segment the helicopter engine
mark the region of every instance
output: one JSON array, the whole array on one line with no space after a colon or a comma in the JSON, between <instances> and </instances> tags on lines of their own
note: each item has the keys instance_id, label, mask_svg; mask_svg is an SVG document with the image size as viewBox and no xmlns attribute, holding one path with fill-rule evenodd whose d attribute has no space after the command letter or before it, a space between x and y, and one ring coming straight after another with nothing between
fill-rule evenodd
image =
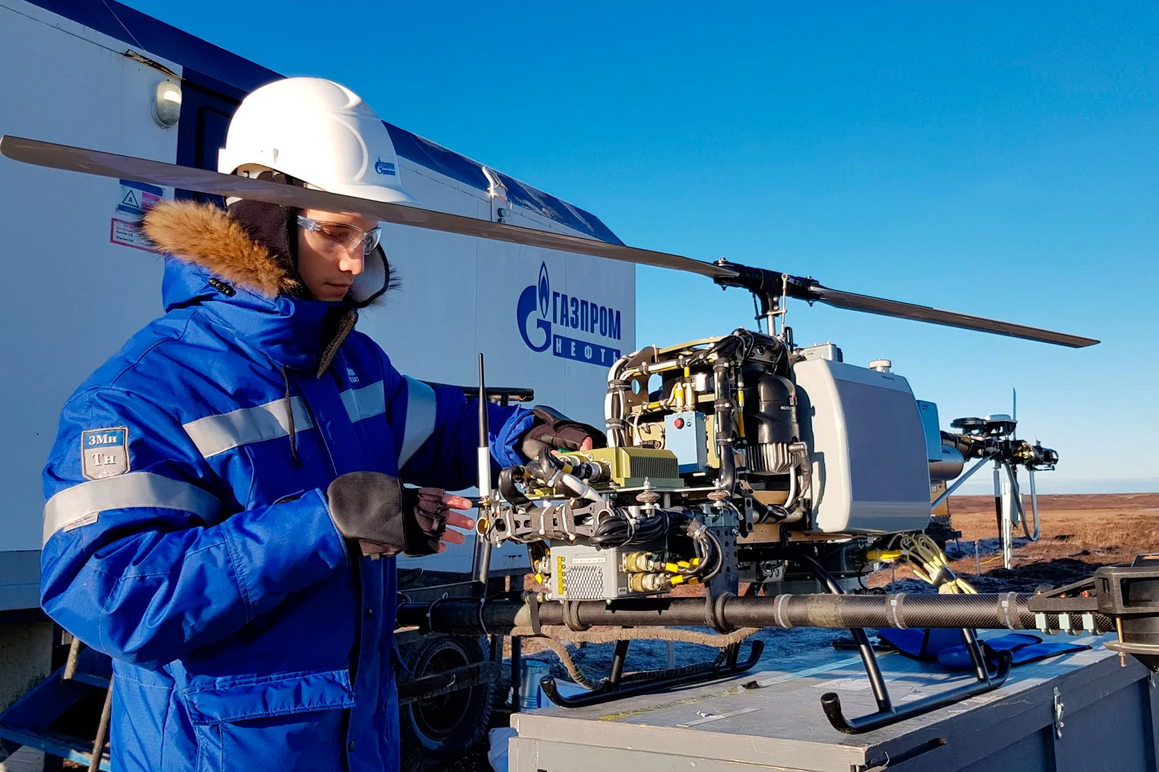
<instances>
[{"instance_id":1,"label":"helicopter engine","mask_svg":"<svg viewBox=\"0 0 1159 772\"><path fill-rule=\"evenodd\" d=\"M879 364L876 370L843 363L840 350L831 344L796 349L789 339L743 330L668 348L647 347L622 358L610 369L605 405L608 448L559 454L546 453L524 466L502 470L498 488L504 502L488 515L482 532L495 546L509 540L528 544L539 579L552 600L596 600L665 592L682 584L708 583L714 592L736 592L740 580L765 585L768 592L816 590L809 561L851 584L871 566L865 554L897 533L924 530L930 517L931 458L942 459L935 406L923 402L921 410L905 379ZM922 414L935 409L931 436Z\"/></svg>"}]
</instances>

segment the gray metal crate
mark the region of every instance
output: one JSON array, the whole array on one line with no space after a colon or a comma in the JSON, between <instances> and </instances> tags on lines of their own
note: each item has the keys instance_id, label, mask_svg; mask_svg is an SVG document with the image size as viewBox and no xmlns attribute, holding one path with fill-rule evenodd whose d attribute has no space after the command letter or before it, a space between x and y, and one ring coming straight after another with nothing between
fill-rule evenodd
<instances>
[{"instance_id":1,"label":"gray metal crate","mask_svg":"<svg viewBox=\"0 0 1159 772\"><path fill-rule=\"evenodd\" d=\"M830 727L821 710L820 696L828 691L838 692L849 716L873 711L873 698L858 658L846 652L824 652L782 660L773 669L717 683L575 710L555 708L512 716L518 735L510 744L510 772L592 772L598 770L646 772L754 772L759 769L798 772L1141 772L1156 769L1156 688L1146 669L1130 659L1124 667L1092 637L1095 649L1015 668L1007 684L996 691L872 733L846 737ZM897 654L880 658L895 703L943 691L956 676L933 672ZM1063 710L1061 733L1056 732L1055 690Z\"/></svg>"}]
</instances>

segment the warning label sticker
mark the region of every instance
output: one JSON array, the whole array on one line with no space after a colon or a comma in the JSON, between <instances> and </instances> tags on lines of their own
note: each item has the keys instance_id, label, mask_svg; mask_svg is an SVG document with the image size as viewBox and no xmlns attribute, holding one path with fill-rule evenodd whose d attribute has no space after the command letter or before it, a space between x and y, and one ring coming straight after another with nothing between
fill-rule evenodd
<instances>
[{"instance_id":1,"label":"warning label sticker","mask_svg":"<svg viewBox=\"0 0 1159 772\"><path fill-rule=\"evenodd\" d=\"M164 197L164 191L159 187L144 183L125 180L120 180L120 196L117 211L130 217L139 218L143 216L145 212Z\"/></svg>"},{"instance_id":2,"label":"warning label sticker","mask_svg":"<svg viewBox=\"0 0 1159 772\"><path fill-rule=\"evenodd\" d=\"M139 231L139 223L135 221L129 221L111 218L110 242L150 252L154 251L149 240Z\"/></svg>"},{"instance_id":3,"label":"warning label sticker","mask_svg":"<svg viewBox=\"0 0 1159 772\"><path fill-rule=\"evenodd\" d=\"M154 251L150 243L139 230L139 223L150 208L168 196L162 188L150 184L127 180L120 180L120 189L115 212L110 222L110 242L116 244L146 251Z\"/></svg>"}]
</instances>

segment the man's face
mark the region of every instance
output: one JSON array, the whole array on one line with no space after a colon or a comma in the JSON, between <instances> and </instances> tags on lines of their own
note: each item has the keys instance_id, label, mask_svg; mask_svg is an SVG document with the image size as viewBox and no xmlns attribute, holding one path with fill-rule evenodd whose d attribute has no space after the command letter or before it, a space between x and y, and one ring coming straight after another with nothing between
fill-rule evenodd
<instances>
[{"instance_id":1,"label":"man's face","mask_svg":"<svg viewBox=\"0 0 1159 772\"><path fill-rule=\"evenodd\" d=\"M354 280L365 268L364 242L359 236L376 228L379 223L356 214L323 212L316 210L302 210L301 215L315 222L313 228L302 226L298 227L298 271L307 287L316 299L329 302L341 301L347 294Z\"/></svg>"}]
</instances>

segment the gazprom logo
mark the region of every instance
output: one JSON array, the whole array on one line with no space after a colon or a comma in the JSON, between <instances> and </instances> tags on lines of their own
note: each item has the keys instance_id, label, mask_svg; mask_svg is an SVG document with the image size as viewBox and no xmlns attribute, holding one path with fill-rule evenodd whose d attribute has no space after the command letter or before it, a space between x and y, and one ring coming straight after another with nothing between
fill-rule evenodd
<instances>
[{"instance_id":1,"label":"gazprom logo","mask_svg":"<svg viewBox=\"0 0 1159 772\"><path fill-rule=\"evenodd\" d=\"M620 356L620 348L611 344L620 342L622 333L622 316L620 311L591 300L552 291L546 263L542 263L537 282L522 291L517 306L517 319L522 339L531 350L538 352L550 350L554 356L606 367L614 363ZM598 340L587 340L559 334L560 329L576 330Z\"/></svg>"},{"instance_id":2,"label":"gazprom logo","mask_svg":"<svg viewBox=\"0 0 1159 772\"><path fill-rule=\"evenodd\" d=\"M548 312L550 300L550 283L548 273L544 262L540 269L538 283L539 308L541 316L546 318Z\"/></svg>"},{"instance_id":3,"label":"gazprom logo","mask_svg":"<svg viewBox=\"0 0 1159 772\"><path fill-rule=\"evenodd\" d=\"M379 158L378 158L374 166L375 171L380 175L392 176L396 176L397 173L395 164L391 162L386 162Z\"/></svg>"}]
</instances>

